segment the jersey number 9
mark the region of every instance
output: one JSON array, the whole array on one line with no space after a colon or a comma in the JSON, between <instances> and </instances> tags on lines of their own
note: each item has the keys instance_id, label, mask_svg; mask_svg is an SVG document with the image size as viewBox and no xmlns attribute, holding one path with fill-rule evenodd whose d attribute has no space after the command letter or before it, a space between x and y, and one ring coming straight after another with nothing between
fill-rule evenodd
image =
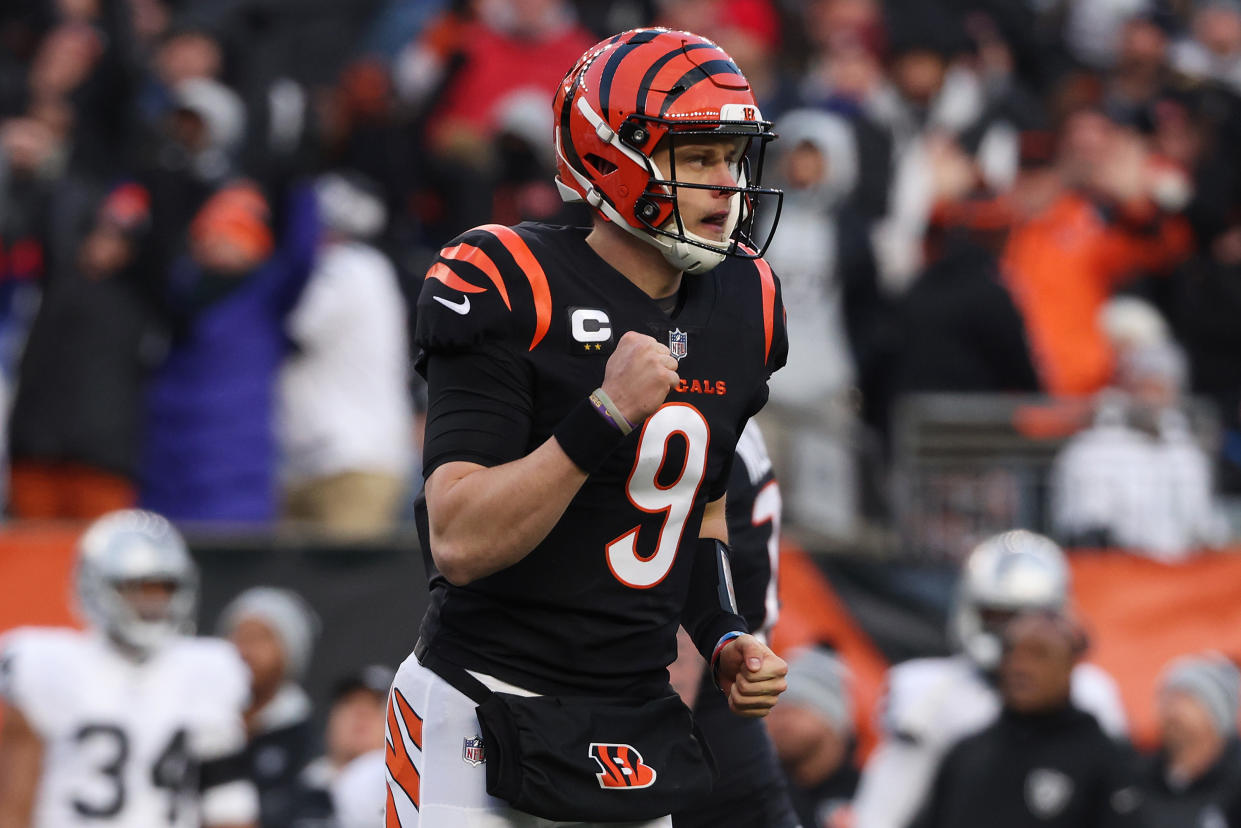
<instances>
[{"instance_id":1,"label":"jersey number 9","mask_svg":"<svg viewBox=\"0 0 1241 828\"><path fill-rule=\"evenodd\" d=\"M638 537L641 526L634 527L608 544L606 550L609 567L618 580L631 588L644 589L659 584L671 569L700 486L705 475L710 436L709 424L697 409L685 403L668 403L659 408L645 423L640 437L635 464L626 483L626 494L633 505L642 512L664 515L653 554L644 556L639 552ZM678 433L685 441L684 464L673 482L663 486L658 478L668 455L669 441Z\"/></svg>"}]
</instances>

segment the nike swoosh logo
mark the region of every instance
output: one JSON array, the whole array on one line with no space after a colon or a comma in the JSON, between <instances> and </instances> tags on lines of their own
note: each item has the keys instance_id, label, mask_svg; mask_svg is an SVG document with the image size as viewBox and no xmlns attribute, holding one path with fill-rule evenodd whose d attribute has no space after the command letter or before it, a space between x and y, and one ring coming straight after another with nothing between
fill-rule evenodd
<instances>
[{"instance_id":1,"label":"nike swoosh logo","mask_svg":"<svg viewBox=\"0 0 1241 828\"><path fill-rule=\"evenodd\" d=\"M470 300L468 296L464 297L458 302L452 302L440 296L433 296L432 298L447 308L461 315L466 315L470 309Z\"/></svg>"}]
</instances>

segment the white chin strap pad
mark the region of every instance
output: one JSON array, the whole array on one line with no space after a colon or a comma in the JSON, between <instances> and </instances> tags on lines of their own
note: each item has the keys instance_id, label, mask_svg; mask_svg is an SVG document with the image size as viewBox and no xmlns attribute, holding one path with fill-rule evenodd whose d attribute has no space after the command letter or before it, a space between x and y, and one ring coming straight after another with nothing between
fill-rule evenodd
<instances>
[{"instance_id":1,"label":"white chin strap pad","mask_svg":"<svg viewBox=\"0 0 1241 828\"><path fill-rule=\"evenodd\" d=\"M731 245L731 238L739 220L741 212L741 194L734 194L730 199L730 212L724 226L723 241L717 241L700 236L686 230L684 234L688 239L713 248L718 248L718 252L683 241L669 239L665 237L651 237L660 248L667 260L675 267L689 273L700 273L708 271L722 263L726 257L726 251ZM662 228L671 232L675 232L676 223L674 217Z\"/></svg>"}]
</instances>

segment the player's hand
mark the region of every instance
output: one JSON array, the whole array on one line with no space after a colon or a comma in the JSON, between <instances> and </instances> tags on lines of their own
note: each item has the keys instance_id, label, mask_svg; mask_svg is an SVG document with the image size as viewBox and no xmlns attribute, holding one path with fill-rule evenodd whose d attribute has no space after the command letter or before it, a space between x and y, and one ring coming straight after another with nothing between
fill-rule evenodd
<instances>
[{"instance_id":1,"label":"player's hand","mask_svg":"<svg viewBox=\"0 0 1241 828\"><path fill-rule=\"evenodd\" d=\"M787 664L768 647L752 635L746 634L729 641L720 653L717 663L718 681L727 696L730 709L738 715L758 718L766 716L776 703L778 697L786 688Z\"/></svg>"},{"instance_id":2,"label":"player's hand","mask_svg":"<svg viewBox=\"0 0 1241 828\"><path fill-rule=\"evenodd\" d=\"M650 336L630 331L622 335L615 350L607 361L602 388L628 421L635 425L653 413L664 402L669 392L681 381L676 370L678 362L670 353L669 348Z\"/></svg>"}]
</instances>

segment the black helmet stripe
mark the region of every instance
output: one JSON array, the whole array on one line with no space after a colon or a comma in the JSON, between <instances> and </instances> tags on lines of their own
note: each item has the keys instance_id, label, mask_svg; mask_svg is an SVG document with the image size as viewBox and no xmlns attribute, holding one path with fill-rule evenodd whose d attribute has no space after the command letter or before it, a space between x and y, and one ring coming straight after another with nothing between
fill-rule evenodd
<instances>
[{"instance_id":1,"label":"black helmet stripe","mask_svg":"<svg viewBox=\"0 0 1241 828\"><path fill-rule=\"evenodd\" d=\"M620 64L628 54L635 50L640 46L650 42L660 35L663 31L652 29L640 31L623 44L615 49L610 56L600 76L600 85L599 90L601 110L600 114L606 121L609 117L610 95L613 77Z\"/></svg>"},{"instance_id":2,"label":"black helmet stripe","mask_svg":"<svg viewBox=\"0 0 1241 828\"><path fill-rule=\"evenodd\" d=\"M683 53L698 49L711 48L717 48L711 43L694 43L676 48L662 56L654 62L644 75L640 82L635 112L644 115L648 95L651 90L651 86L661 69L677 56Z\"/></svg>"},{"instance_id":3,"label":"black helmet stripe","mask_svg":"<svg viewBox=\"0 0 1241 828\"><path fill-rule=\"evenodd\" d=\"M663 102L660 109L660 116L663 117L671 106L682 95L700 82L705 81L718 74L733 74L744 77L739 69L733 61L721 58L703 63L688 71L671 87L674 91L670 92Z\"/></svg>"},{"instance_id":4,"label":"black helmet stripe","mask_svg":"<svg viewBox=\"0 0 1241 828\"><path fill-rule=\"evenodd\" d=\"M581 83L581 79L585 72L587 67L582 67L573 80L570 88L565 95L560 114L560 128L559 132L562 154L570 167L580 173L585 173L580 156L573 142L571 124L571 114Z\"/></svg>"}]
</instances>

